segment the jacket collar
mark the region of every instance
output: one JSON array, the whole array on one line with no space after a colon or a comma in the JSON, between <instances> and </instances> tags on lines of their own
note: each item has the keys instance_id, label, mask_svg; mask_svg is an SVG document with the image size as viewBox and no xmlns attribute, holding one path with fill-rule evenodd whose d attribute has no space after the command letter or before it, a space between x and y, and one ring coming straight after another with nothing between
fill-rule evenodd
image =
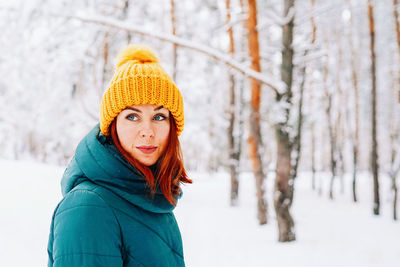
<instances>
[{"instance_id":1,"label":"jacket collar","mask_svg":"<svg viewBox=\"0 0 400 267\"><path fill-rule=\"evenodd\" d=\"M141 207L142 209L157 213L165 213L170 212L175 208L166 199L158 187L154 197L151 196L150 191L145 180L121 154L114 145L110 139L101 134L98 123L79 144L74 157L65 171L61 182L63 196L83 181L88 180L109 190L130 202L132 204ZM183 194L181 193L178 198Z\"/></svg>"}]
</instances>

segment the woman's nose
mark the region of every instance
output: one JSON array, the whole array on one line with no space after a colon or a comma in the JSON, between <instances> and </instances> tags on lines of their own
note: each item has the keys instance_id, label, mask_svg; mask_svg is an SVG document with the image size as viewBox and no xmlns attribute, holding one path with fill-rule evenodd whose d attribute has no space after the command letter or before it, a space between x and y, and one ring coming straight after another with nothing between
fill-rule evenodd
<instances>
[{"instance_id":1,"label":"woman's nose","mask_svg":"<svg viewBox=\"0 0 400 267\"><path fill-rule=\"evenodd\" d=\"M152 128L148 125L146 125L141 131L140 133L141 137L145 138L148 137L154 137L154 132Z\"/></svg>"}]
</instances>

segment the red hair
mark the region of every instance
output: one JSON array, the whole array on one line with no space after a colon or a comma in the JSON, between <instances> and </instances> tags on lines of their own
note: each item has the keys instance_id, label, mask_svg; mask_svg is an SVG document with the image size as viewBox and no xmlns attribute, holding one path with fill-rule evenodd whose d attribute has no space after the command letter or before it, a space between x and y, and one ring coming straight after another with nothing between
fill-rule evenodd
<instances>
[{"instance_id":1,"label":"red hair","mask_svg":"<svg viewBox=\"0 0 400 267\"><path fill-rule=\"evenodd\" d=\"M113 121L111 125L111 136L114 143L117 148L121 153L131 164L146 180L147 184L151 190L151 194L154 196L158 185L159 186L164 196L172 205L176 206L176 197L180 192L180 184L185 183L192 183L192 181L187 175L183 165L183 159L180 144L177 133L176 125L173 116L170 116L170 128L169 139L165 150L156 163L156 169L154 172L147 166L141 163L131 156L123 149L118 137L116 129L116 120Z\"/></svg>"}]
</instances>

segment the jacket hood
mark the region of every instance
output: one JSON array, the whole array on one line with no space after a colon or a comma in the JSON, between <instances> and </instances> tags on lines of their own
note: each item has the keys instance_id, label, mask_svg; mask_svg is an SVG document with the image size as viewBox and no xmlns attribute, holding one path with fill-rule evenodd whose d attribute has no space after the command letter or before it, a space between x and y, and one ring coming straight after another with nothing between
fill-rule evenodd
<instances>
[{"instance_id":1,"label":"jacket hood","mask_svg":"<svg viewBox=\"0 0 400 267\"><path fill-rule=\"evenodd\" d=\"M171 212L175 207L166 200L159 187L154 196L151 196L151 192L146 183L146 181L122 155L117 149L109 138L101 134L98 123L79 144L76 150L75 154L64 173L61 183L63 197L74 188L81 183L88 180L111 191L132 204L140 207L145 210L157 213L164 213ZM180 198L183 192L177 197Z\"/></svg>"}]
</instances>

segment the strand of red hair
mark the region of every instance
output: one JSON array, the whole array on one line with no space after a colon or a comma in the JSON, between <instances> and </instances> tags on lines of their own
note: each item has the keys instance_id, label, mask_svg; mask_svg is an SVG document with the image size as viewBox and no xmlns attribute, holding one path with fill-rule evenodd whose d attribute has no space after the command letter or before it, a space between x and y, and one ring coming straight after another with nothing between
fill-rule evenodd
<instances>
[{"instance_id":1,"label":"strand of red hair","mask_svg":"<svg viewBox=\"0 0 400 267\"><path fill-rule=\"evenodd\" d=\"M180 185L184 183L192 183L192 180L188 178L186 171L184 167L182 153L177 133L175 119L170 115L170 130L168 143L164 152L156 162L156 171L153 173L149 167L141 163L132 157L122 147L118 138L116 127L116 120L113 121L111 125L111 136L115 145L120 152L130 163L146 180L147 184L151 190L151 194L154 196L158 186L159 186L164 196L172 205L176 206L176 198L180 191Z\"/></svg>"}]
</instances>

